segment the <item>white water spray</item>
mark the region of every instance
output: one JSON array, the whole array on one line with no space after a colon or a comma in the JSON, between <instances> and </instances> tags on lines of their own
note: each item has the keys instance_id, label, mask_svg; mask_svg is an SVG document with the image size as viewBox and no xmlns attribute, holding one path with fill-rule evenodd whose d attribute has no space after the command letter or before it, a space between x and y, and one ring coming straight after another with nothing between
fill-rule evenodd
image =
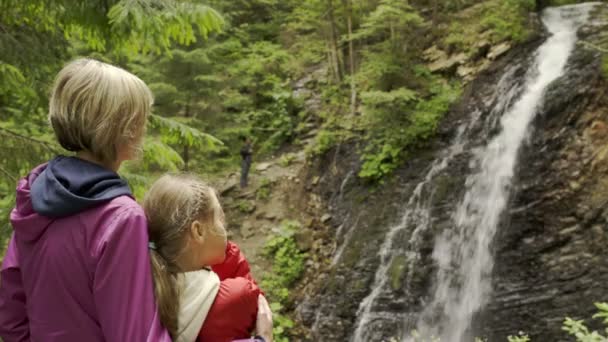
<instances>
[{"instance_id":1,"label":"white water spray","mask_svg":"<svg viewBox=\"0 0 608 342\"><path fill-rule=\"evenodd\" d=\"M425 337L436 336L447 342L462 342L472 338L466 335L474 315L487 303L491 290L491 275L493 267L493 256L491 245L499 224L501 215L506 207L514 174L518 152L524 141L543 98L544 93L550 84L564 74L566 64L575 46L578 28L587 21L589 12L594 3L546 9L543 15L543 22L552 36L538 50L533 72L528 73L524 94L501 116L500 131L474 158L478 171L466 179L466 194L454 213L454 228L447 230L436 240L433 257L439 268L437 272L432 300L420 317L417 330Z\"/></svg>"}]
</instances>

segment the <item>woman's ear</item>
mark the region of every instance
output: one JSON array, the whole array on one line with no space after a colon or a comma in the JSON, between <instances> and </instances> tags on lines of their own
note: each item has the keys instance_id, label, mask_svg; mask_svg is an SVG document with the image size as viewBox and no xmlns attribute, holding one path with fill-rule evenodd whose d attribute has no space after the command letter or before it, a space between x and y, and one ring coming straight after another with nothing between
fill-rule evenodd
<instances>
[{"instance_id":1,"label":"woman's ear","mask_svg":"<svg viewBox=\"0 0 608 342\"><path fill-rule=\"evenodd\" d=\"M190 231L191 229L191 234L193 239L198 242L203 242L205 238L205 230L203 225L200 221L196 220L191 224Z\"/></svg>"}]
</instances>

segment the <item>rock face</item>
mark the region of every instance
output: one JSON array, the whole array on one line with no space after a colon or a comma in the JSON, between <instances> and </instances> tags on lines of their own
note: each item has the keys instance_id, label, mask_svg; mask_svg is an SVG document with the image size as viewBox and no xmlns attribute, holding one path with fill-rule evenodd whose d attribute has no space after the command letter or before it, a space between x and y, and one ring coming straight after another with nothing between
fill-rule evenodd
<instances>
[{"instance_id":1,"label":"rock face","mask_svg":"<svg viewBox=\"0 0 608 342\"><path fill-rule=\"evenodd\" d=\"M530 142L521 153L518 172L519 181L511 202L511 209L495 242L494 296L480 322L481 331L493 341L504 340L504 336L521 330L529 333L535 341L571 341L559 330L565 316L592 322L591 317L595 310L593 302L605 301L608 289L608 172L606 123L608 119L607 83L600 71L601 58L597 52L578 48L569 65L570 71L550 89L546 95L543 116L537 119L535 132L530 135ZM580 33L585 40L595 41L607 25L587 26ZM606 15L607 11L605 7L598 15Z\"/></svg>"},{"instance_id":2,"label":"rock face","mask_svg":"<svg viewBox=\"0 0 608 342\"><path fill-rule=\"evenodd\" d=\"M596 52L577 47L569 63L569 72L551 86L526 144L521 150L511 199L494 242L495 262L493 273L493 295L483 311L474 320L470 335L487 337L489 341L505 341L507 336L525 330L535 341L567 341L560 328L564 317L590 318L594 310L593 302L605 300L608 292L608 123L608 83L601 75L601 56ZM319 171L307 177L318 182L319 195L329 207L337 243L331 270L316 279L313 289L298 308L301 321L312 329L314 341L348 341L355 332L362 301L370 294L382 258L379 254L388 231L400 222L404 204L427 173L438 152L450 145L457 134L457 127L472 115L478 115L480 121L485 120L501 97L491 98L492 91L508 67L514 80L513 89L518 81L522 83L534 51L541 40L511 48L470 84L461 102L452 109L440 127L437 140L418 153L392 178L372 191L355 176L360 166L355 143L343 145L316 162L311 168ZM431 256L435 238L439 232L451 228L449 213L461 198L466 176L470 171L471 150L456 157L435 179L430 196L430 228L422 232L413 264L403 261L413 257L407 246L416 227L405 227L394 236L394 256L387 270L388 280L378 293L370 311L368 341L382 341L400 337L412 329L431 292L436 267ZM582 29L579 35L592 43L607 26L597 22ZM496 133L494 129L480 126L469 142L473 147ZM520 96L505 89L503 100ZM607 14L604 6L597 16Z\"/></svg>"}]
</instances>

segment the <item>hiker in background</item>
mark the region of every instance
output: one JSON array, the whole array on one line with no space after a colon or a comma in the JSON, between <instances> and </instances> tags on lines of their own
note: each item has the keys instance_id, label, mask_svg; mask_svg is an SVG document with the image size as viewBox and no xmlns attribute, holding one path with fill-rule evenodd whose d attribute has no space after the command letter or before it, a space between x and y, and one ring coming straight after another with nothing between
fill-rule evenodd
<instances>
[{"instance_id":1,"label":"hiker in background","mask_svg":"<svg viewBox=\"0 0 608 342\"><path fill-rule=\"evenodd\" d=\"M240 151L242 159L241 166L241 177L240 184L241 188L247 187L248 183L248 175L252 162L252 157L253 149L252 142L250 138L246 136L241 136L241 140L243 141L243 146Z\"/></svg>"}]
</instances>

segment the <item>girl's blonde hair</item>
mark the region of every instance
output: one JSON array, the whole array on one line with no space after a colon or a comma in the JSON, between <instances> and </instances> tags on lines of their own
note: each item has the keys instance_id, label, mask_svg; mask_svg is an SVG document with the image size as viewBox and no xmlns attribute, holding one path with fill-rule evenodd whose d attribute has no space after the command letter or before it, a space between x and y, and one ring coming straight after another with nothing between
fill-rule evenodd
<instances>
[{"instance_id":1,"label":"girl's blonde hair","mask_svg":"<svg viewBox=\"0 0 608 342\"><path fill-rule=\"evenodd\" d=\"M186 244L187 232L194 221L199 220L212 230L205 232L225 234L222 232L216 232L213 224L213 220L220 210L219 200L215 190L199 178L190 174L170 174L162 177L154 183L146 195L143 204L148 222L149 238L154 247L151 251L151 261L155 286L155 294L161 321L173 338L175 338L178 326L179 292L177 280L177 274L182 271L176 263Z\"/></svg>"},{"instance_id":2,"label":"girl's blonde hair","mask_svg":"<svg viewBox=\"0 0 608 342\"><path fill-rule=\"evenodd\" d=\"M117 161L118 147L129 146L134 153L141 148L141 141L145 131L145 123L150 112L153 99L152 93L143 81L134 75L120 68L93 59L78 59L69 63L60 71L55 80L50 99L49 110L49 121L61 146L72 152L88 151L101 161L108 163Z\"/></svg>"}]
</instances>

